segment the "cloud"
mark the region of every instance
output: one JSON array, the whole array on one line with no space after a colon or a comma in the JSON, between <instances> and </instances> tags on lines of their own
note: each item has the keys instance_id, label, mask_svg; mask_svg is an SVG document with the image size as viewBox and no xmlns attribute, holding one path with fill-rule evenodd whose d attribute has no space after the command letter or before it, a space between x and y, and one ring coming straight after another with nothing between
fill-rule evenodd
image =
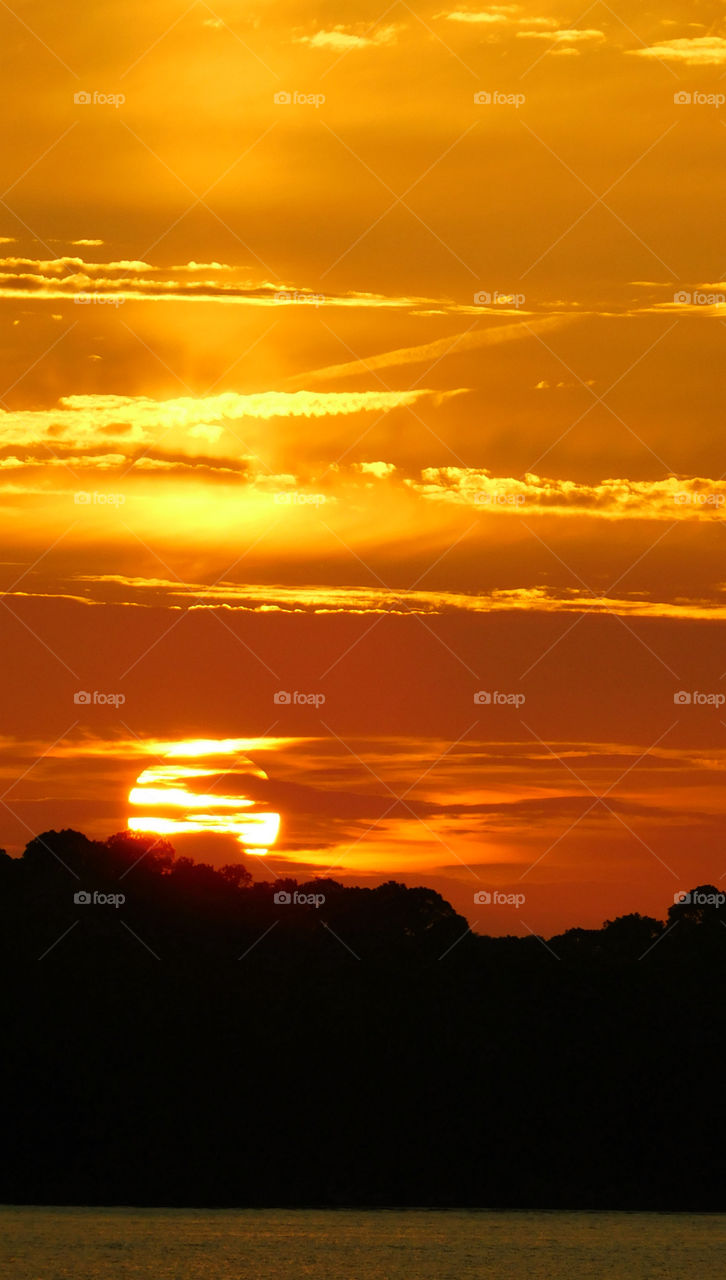
<instances>
[{"instance_id":1,"label":"cloud","mask_svg":"<svg viewBox=\"0 0 726 1280\"><path fill-rule=\"evenodd\" d=\"M603 31L593 28L585 29L562 27L558 18L550 16L531 16L524 13L519 5L496 5L480 11L460 10L439 13L435 16L474 30L478 28L480 32L487 32L489 40L500 40L514 35L517 39L546 40L552 47L546 51L562 56L579 56L579 46L599 44L607 39Z\"/></svg>"},{"instance_id":2,"label":"cloud","mask_svg":"<svg viewBox=\"0 0 726 1280\"><path fill-rule=\"evenodd\" d=\"M350 50L395 44L399 28L396 24L372 30L363 26L353 27L340 24L329 30L321 30L312 35L303 35L296 37L296 42L306 44L314 48L330 49L345 52Z\"/></svg>"},{"instance_id":3,"label":"cloud","mask_svg":"<svg viewBox=\"0 0 726 1280\"><path fill-rule=\"evenodd\" d=\"M139 260L90 262L81 257L67 256L51 259L8 256L0 258L0 298L18 298L67 299L92 305L108 299L118 301L214 301L264 307L337 307L355 309L402 309L426 313L434 308L444 312L467 312L469 308L450 300L409 295L388 295L352 290L339 294L324 295L292 283L275 284L268 281L250 281L243 268L218 261L185 263L164 267ZM102 242L80 241L75 243L89 245Z\"/></svg>"},{"instance_id":4,"label":"cloud","mask_svg":"<svg viewBox=\"0 0 726 1280\"><path fill-rule=\"evenodd\" d=\"M673 476L657 481L637 481L629 479L605 479L596 484L585 484L570 480L547 479L528 472L523 478L493 477L488 470L454 467L423 469L420 481L408 480L403 482L430 501L463 504L483 512L507 512L520 514L587 515L610 519L685 520L711 520L726 508L726 482L698 477L682 479Z\"/></svg>"},{"instance_id":5,"label":"cloud","mask_svg":"<svg viewBox=\"0 0 726 1280\"><path fill-rule=\"evenodd\" d=\"M366 462L354 464L354 468L364 475L372 476L378 479L386 478L391 475L397 470L395 464L379 461L377 462Z\"/></svg>"},{"instance_id":6,"label":"cloud","mask_svg":"<svg viewBox=\"0 0 726 1280\"><path fill-rule=\"evenodd\" d=\"M714 35L696 37L678 38L645 48L628 50L632 55L648 59L663 61L673 61L689 66L717 66L726 64L726 38Z\"/></svg>"},{"instance_id":7,"label":"cloud","mask_svg":"<svg viewBox=\"0 0 726 1280\"><path fill-rule=\"evenodd\" d=\"M591 387L595 386L595 379L571 380L564 379L551 384L547 379L542 379L535 384L535 390L564 389L575 389L579 386L586 386Z\"/></svg>"},{"instance_id":8,"label":"cloud","mask_svg":"<svg viewBox=\"0 0 726 1280\"><path fill-rule=\"evenodd\" d=\"M230 265L217 262L199 263L192 260L185 264L171 266L170 271L174 272L191 273L201 271L222 271L224 272L234 270Z\"/></svg>"},{"instance_id":9,"label":"cloud","mask_svg":"<svg viewBox=\"0 0 726 1280\"><path fill-rule=\"evenodd\" d=\"M442 18L457 23L469 25L493 25L511 22L520 9L519 5L495 5L484 11L477 11L457 10L436 14L435 18Z\"/></svg>"},{"instance_id":10,"label":"cloud","mask_svg":"<svg viewBox=\"0 0 726 1280\"><path fill-rule=\"evenodd\" d=\"M517 38L524 39L544 39L565 44L575 44L601 41L606 38L604 33L598 29L554 29L550 30L527 30L517 32Z\"/></svg>"},{"instance_id":11,"label":"cloud","mask_svg":"<svg viewBox=\"0 0 726 1280\"><path fill-rule=\"evenodd\" d=\"M323 418L367 412L384 413L431 397L438 401L453 393L419 389L404 391L362 391L324 392L304 390L292 391L266 391L242 395L230 392L204 397L182 397L169 400L113 395L81 395L62 397L56 409L0 411L0 446L16 448L46 441L56 454L65 444L76 450L94 446L122 445L127 448L153 442L160 434L177 430L183 439L204 439L214 442L222 436L226 423L248 419L267 420L278 418Z\"/></svg>"},{"instance_id":12,"label":"cloud","mask_svg":"<svg viewBox=\"0 0 726 1280\"><path fill-rule=\"evenodd\" d=\"M297 467L284 455L273 472L227 424L252 418L265 423L273 419L332 418L367 412L383 413L415 404L426 396L435 403L456 393L421 390L404 392L266 393L157 401L111 396L69 397L55 410L0 414L0 471L3 491L22 492L22 472L29 474L27 493L39 493L40 472L65 467L88 486L98 472L107 481L115 470L126 476L131 461L135 473L160 473L183 480L215 479L232 486L231 501L243 483L246 497L267 507L282 503L281 495L300 491L323 492L320 500L352 511L372 502L377 512L375 527L383 535L388 520L415 520L420 536L449 537L451 517L458 519L457 509L467 508L474 518L507 520L526 516L565 519L686 523L721 522L726 508L726 481L696 476L646 480L610 477L593 483L527 473L519 477L492 474L489 469L458 466L429 467L413 474L386 460L323 464L316 470Z\"/></svg>"},{"instance_id":13,"label":"cloud","mask_svg":"<svg viewBox=\"0 0 726 1280\"><path fill-rule=\"evenodd\" d=\"M529 38L550 39L573 43L605 39L604 33L596 29L581 29L561 27L559 18L548 16L532 16L523 12L520 5L493 5L484 10L475 11L458 9L439 13L434 16L466 27L490 28L492 37L508 34L513 30L518 38Z\"/></svg>"},{"instance_id":14,"label":"cloud","mask_svg":"<svg viewBox=\"0 0 726 1280\"><path fill-rule=\"evenodd\" d=\"M100 263L90 263L77 256L65 256L53 259L39 259L12 256L0 259L0 267L17 268L26 268L35 273L61 276L65 273L82 271L91 274L104 271L113 272L133 270L138 271L151 271L155 269L149 264L140 260L123 260Z\"/></svg>"},{"instance_id":15,"label":"cloud","mask_svg":"<svg viewBox=\"0 0 726 1280\"><path fill-rule=\"evenodd\" d=\"M710 599L692 598L664 599L639 593L628 596L595 595L581 588L522 586L467 593L450 590L399 590L383 586L370 587L320 584L304 586L259 583L251 584L220 583L216 585L109 573L78 575L66 584L60 582L52 597L70 602L102 606L108 604L198 612L216 610L231 614L269 614L350 615L433 616L460 613L483 615L514 613L618 615L624 617L693 620L726 620L726 603L722 595ZM21 590L6 592L8 598L48 598L48 592ZM91 596L79 597L80 588L92 590Z\"/></svg>"}]
</instances>

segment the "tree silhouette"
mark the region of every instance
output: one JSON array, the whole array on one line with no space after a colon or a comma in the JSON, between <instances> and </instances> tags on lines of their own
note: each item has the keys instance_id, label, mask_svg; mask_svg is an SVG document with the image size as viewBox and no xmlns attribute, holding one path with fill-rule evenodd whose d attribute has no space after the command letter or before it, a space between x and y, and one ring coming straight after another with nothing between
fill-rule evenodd
<instances>
[{"instance_id":1,"label":"tree silhouette","mask_svg":"<svg viewBox=\"0 0 726 1280\"><path fill-rule=\"evenodd\" d=\"M668 910L668 924L636 913L551 938L478 936L437 892L390 882L372 888L346 887L331 879L254 881L241 863L219 868L175 855L168 842L124 832L100 842L69 830L45 832L29 842L22 859L0 854L0 884L5 909L0 937L0 1017L6 1040L0 1063L0 1198L6 1202L198 1205L410 1204L553 1207L724 1209L724 1110L712 1106L705 1123L694 1102L719 1096L726 1045L726 1022L718 993L726 972L726 931L717 888L704 884Z\"/></svg>"}]
</instances>

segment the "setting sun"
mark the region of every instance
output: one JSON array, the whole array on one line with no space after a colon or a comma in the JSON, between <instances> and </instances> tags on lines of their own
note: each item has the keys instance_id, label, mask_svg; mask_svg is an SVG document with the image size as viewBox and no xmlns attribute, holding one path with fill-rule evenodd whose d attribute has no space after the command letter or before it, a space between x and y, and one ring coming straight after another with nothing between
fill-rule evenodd
<instances>
[{"instance_id":1,"label":"setting sun","mask_svg":"<svg viewBox=\"0 0 726 1280\"><path fill-rule=\"evenodd\" d=\"M181 837L203 833L234 836L246 853L262 855L276 842L280 827L280 814L262 811L243 791L249 779L266 779L267 775L238 752L241 743L231 740L196 740L170 744L165 759L193 759L206 766L198 768L163 763L143 769L129 795L129 804L146 812L129 816L128 827L130 831ZM217 793L206 788L225 785L226 791ZM183 839L178 847L183 852Z\"/></svg>"}]
</instances>

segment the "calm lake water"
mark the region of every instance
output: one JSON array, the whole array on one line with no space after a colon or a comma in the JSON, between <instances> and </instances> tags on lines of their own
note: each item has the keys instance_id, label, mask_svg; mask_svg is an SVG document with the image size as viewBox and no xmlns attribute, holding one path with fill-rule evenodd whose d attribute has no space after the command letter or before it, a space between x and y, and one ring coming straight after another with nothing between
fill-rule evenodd
<instances>
[{"instance_id":1,"label":"calm lake water","mask_svg":"<svg viewBox=\"0 0 726 1280\"><path fill-rule=\"evenodd\" d=\"M429 1211L145 1210L0 1207L0 1274L4 1280L283 1280L464 1280L468 1277L515 1280L586 1280L592 1277L634 1280L655 1278L712 1280L723 1275L726 1240L726 1215L528 1212Z\"/></svg>"}]
</instances>

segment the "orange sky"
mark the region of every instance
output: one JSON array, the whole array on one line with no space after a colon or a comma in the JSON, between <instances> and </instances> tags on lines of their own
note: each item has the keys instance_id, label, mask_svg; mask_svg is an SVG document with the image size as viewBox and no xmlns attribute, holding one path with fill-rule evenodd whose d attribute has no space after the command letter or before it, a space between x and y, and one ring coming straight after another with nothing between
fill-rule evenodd
<instances>
[{"instance_id":1,"label":"orange sky","mask_svg":"<svg viewBox=\"0 0 726 1280\"><path fill-rule=\"evenodd\" d=\"M723 153L726 119L726 23L720 3L490 5L256 4L120 0L97 9L39 2L0 9L4 141L0 193L0 634L3 652L0 842L16 853L36 831L68 824L100 837L127 826L136 777L165 763L170 744L195 739L244 739L237 794L249 783L254 814L280 813L280 835L256 874L327 873L362 884L393 877L437 886L481 931L548 932L636 909L662 915L676 890L723 877L725 539ZM475 905L474 893L495 888L527 894L521 909ZM212 839L213 857L240 856L232 836ZM74 703L78 690L114 695L114 703ZM315 704L274 701L278 691L315 695Z\"/></svg>"}]
</instances>

